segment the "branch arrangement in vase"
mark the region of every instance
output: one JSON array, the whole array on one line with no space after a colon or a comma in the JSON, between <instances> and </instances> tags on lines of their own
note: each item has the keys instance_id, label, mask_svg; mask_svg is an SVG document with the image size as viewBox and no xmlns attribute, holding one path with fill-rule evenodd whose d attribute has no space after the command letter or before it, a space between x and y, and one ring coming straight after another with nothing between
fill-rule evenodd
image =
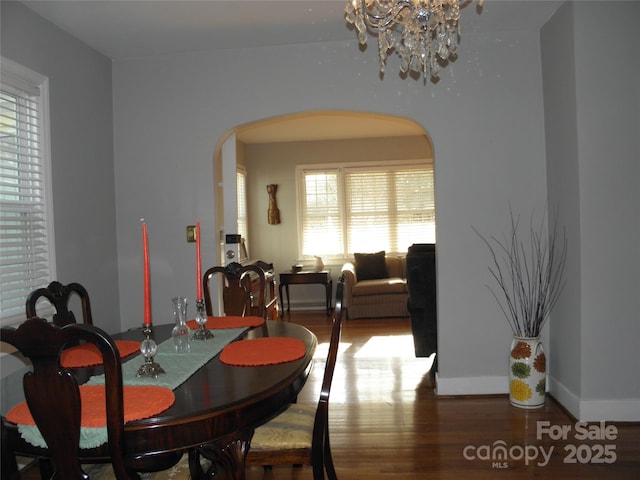
<instances>
[{"instance_id":1,"label":"branch arrangement in vase","mask_svg":"<svg viewBox=\"0 0 640 480\"><path fill-rule=\"evenodd\" d=\"M509 235L502 240L492 236L488 238L479 233L477 229L472 227L474 231L488 247L493 259L493 265L488 268L499 289L488 286L508 321L515 336L533 338L538 337L552 309L556 303L564 286L563 278L567 254L567 239L564 230L560 238L556 217L547 236L545 226L547 217L545 213L537 225L532 214L529 227L529 241L527 245L518 233L520 218L510 210L511 224Z\"/></svg>"}]
</instances>

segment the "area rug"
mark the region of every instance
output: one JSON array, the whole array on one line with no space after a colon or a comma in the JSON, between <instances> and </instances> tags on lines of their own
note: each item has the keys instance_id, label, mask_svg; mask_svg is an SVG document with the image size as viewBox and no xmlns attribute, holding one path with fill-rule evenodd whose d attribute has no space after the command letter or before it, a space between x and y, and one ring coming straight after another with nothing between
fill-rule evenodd
<instances>
[{"instance_id":1,"label":"area rug","mask_svg":"<svg viewBox=\"0 0 640 480\"><path fill-rule=\"evenodd\" d=\"M188 460L188 456L186 453L177 464L170 469L158 472L150 473L141 473L140 476L142 480L189 480L190 478ZM111 464L95 464L93 465L84 465L83 467L85 471L89 476L91 480L115 480L115 476Z\"/></svg>"},{"instance_id":2,"label":"area rug","mask_svg":"<svg viewBox=\"0 0 640 480\"><path fill-rule=\"evenodd\" d=\"M152 473L140 473L141 480L190 480L188 457L186 453L177 464L171 468L163 471ZM91 480L115 480L116 478L111 464L84 464L83 469L89 476ZM21 478L39 478L37 462L27 466L21 473ZM31 475L32 471L34 475Z\"/></svg>"}]
</instances>

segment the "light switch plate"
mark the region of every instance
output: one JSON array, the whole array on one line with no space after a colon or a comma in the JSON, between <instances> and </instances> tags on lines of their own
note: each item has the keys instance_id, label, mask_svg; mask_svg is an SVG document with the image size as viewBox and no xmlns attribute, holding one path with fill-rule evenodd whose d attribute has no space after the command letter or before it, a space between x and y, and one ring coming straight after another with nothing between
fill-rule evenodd
<instances>
[{"instance_id":1,"label":"light switch plate","mask_svg":"<svg viewBox=\"0 0 640 480\"><path fill-rule=\"evenodd\" d=\"M190 225L186 227L186 234L187 242L190 243L196 242L196 226L194 225Z\"/></svg>"}]
</instances>

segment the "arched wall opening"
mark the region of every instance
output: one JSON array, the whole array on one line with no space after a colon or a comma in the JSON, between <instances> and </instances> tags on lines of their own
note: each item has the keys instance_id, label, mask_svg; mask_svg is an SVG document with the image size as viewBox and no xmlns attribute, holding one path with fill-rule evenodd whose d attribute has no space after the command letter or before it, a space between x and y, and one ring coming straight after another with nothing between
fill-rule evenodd
<instances>
[{"instance_id":1,"label":"arched wall opening","mask_svg":"<svg viewBox=\"0 0 640 480\"><path fill-rule=\"evenodd\" d=\"M407 118L375 113L331 110L303 112L268 118L233 127L218 142L214 155L214 171L216 226L220 234L217 253L222 262L230 261L225 254L230 246L225 244L225 234L234 232L235 199L235 167L240 164L247 172L247 194L249 223L248 254L250 259L273 263L277 271L284 271L302 260L298 256L298 233L296 207L295 165L305 163L344 162L372 162L403 160L434 162L432 142L427 132L416 122ZM279 225L270 225L267 220L268 198L266 185L278 184L277 199L281 220ZM321 300L313 286L300 286L295 295L300 305L311 307L316 301L319 309ZM328 264L335 282L340 274L342 263Z\"/></svg>"}]
</instances>

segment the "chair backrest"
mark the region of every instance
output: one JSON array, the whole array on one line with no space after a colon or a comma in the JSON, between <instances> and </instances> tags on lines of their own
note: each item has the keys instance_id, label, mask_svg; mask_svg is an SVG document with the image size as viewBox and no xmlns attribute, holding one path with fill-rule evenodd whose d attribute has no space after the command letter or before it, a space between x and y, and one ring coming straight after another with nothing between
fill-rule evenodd
<instances>
[{"instance_id":1,"label":"chair backrest","mask_svg":"<svg viewBox=\"0 0 640 480\"><path fill-rule=\"evenodd\" d=\"M264 315L261 313L254 307L252 315L264 316L265 319L277 320L279 318L278 305L278 299L276 291L276 282L275 269L273 263L268 263L261 260L258 260L253 263L264 271L266 285L265 288L265 296Z\"/></svg>"},{"instance_id":2,"label":"chair backrest","mask_svg":"<svg viewBox=\"0 0 640 480\"><path fill-rule=\"evenodd\" d=\"M55 479L87 479L78 461L80 434L80 393L77 381L71 371L61 367L60 354L65 347L82 341L94 344L101 351L105 376L106 412L109 451L115 472L125 472L122 444L124 427L123 388L120 356L116 344L106 332L92 325L74 324L59 327L43 318L32 317L17 328L5 327L0 330L0 340L11 344L32 361L33 371L26 373L23 379L23 385L26 402L38 428L47 444L49 455L53 462L56 474Z\"/></svg>"},{"instance_id":3,"label":"chair backrest","mask_svg":"<svg viewBox=\"0 0 640 480\"><path fill-rule=\"evenodd\" d=\"M87 291L83 286L78 283L71 283L67 285L63 285L57 281L53 281L45 288L40 288L30 293L26 301L26 314L27 318L37 317L36 305L39 299L43 297L47 299L54 307L56 311L53 316L52 320L54 324L61 327L70 324L77 323L74 313L69 310L69 304L72 294L76 294L80 297L83 319L83 324L93 325L89 296Z\"/></svg>"},{"instance_id":4,"label":"chair backrest","mask_svg":"<svg viewBox=\"0 0 640 480\"><path fill-rule=\"evenodd\" d=\"M207 315L213 316L213 307L210 288L210 282L216 274L220 274L223 278L222 290L223 296L223 310L226 315L235 316L243 316L250 315L254 312L258 312L258 316L264 317L266 312L265 296L266 286L265 272L258 266L253 264L243 265L233 262L226 266L215 266L208 269L203 276L203 290Z\"/></svg>"},{"instance_id":5,"label":"chair backrest","mask_svg":"<svg viewBox=\"0 0 640 480\"><path fill-rule=\"evenodd\" d=\"M314 423L312 443L312 464L317 465L324 465L323 458L331 455L330 451L328 430L329 412L328 410L330 393L332 382L337 360L337 356L340 342L343 313L343 303L345 278L343 274L337 283L335 304L333 315L331 335L320 395Z\"/></svg>"}]
</instances>

